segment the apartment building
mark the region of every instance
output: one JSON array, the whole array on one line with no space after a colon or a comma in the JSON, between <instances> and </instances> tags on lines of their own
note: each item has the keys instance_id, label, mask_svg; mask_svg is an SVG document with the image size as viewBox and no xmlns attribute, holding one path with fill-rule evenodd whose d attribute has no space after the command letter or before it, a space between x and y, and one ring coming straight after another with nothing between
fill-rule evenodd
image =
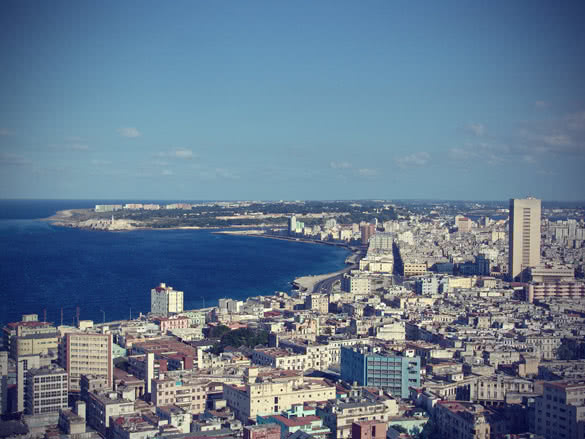
<instances>
[{"instance_id":1,"label":"apartment building","mask_svg":"<svg viewBox=\"0 0 585 439\"><path fill-rule=\"evenodd\" d=\"M294 370L303 371L314 368L313 359L305 354L296 353L280 348L267 348L265 349L256 349L252 351L252 362L262 366L268 366L274 368L286 370Z\"/></svg>"},{"instance_id":2,"label":"apartment building","mask_svg":"<svg viewBox=\"0 0 585 439\"><path fill-rule=\"evenodd\" d=\"M585 381L566 381L543 382L543 396L536 398L535 417L535 432L543 436L548 439L581 439L585 437Z\"/></svg>"},{"instance_id":3,"label":"apartment building","mask_svg":"<svg viewBox=\"0 0 585 439\"><path fill-rule=\"evenodd\" d=\"M278 375L264 376L258 374L258 368L249 368L246 372L246 382L243 386L239 385L224 384L223 391L227 404L234 412L235 416L243 422L246 422L250 419L255 420L258 415L272 415L291 408L294 404L298 404L307 401L324 401L335 398L335 387L321 379L310 379L289 371L284 371Z\"/></svg>"},{"instance_id":4,"label":"apartment building","mask_svg":"<svg viewBox=\"0 0 585 439\"><path fill-rule=\"evenodd\" d=\"M68 379L67 372L63 369L55 365L39 368L32 368L27 371L27 383L25 401L25 413L33 415L57 412L61 409L67 408L68 404Z\"/></svg>"},{"instance_id":5,"label":"apartment building","mask_svg":"<svg viewBox=\"0 0 585 439\"><path fill-rule=\"evenodd\" d=\"M61 366L67 371L69 378L69 390L75 392L80 392L80 378L82 374L91 375L100 375L106 377L108 385L111 389L113 383L112 342L112 334L101 334L85 332L75 332L66 334L61 340L59 348L59 361Z\"/></svg>"},{"instance_id":6,"label":"apartment building","mask_svg":"<svg viewBox=\"0 0 585 439\"><path fill-rule=\"evenodd\" d=\"M507 430L505 422L501 416L496 416L493 412L479 404L459 401L438 401L435 406L434 417L439 432L439 436L443 439L488 439L505 434Z\"/></svg>"},{"instance_id":7,"label":"apartment building","mask_svg":"<svg viewBox=\"0 0 585 439\"><path fill-rule=\"evenodd\" d=\"M324 294L311 294L305 297L305 309L312 310L317 312L321 314L327 314L329 311L329 296Z\"/></svg>"},{"instance_id":8,"label":"apartment building","mask_svg":"<svg viewBox=\"0 0 585 439\"><path fill-rule=\"evenodd\" d=\"M12 345L16 337L22 337L37 334L55 334L57 331L53 324L46 322L41 322L34 320L30 321L25 321L7 323L3 328L3 339L4 347L9 351L12 358L16 360L15 352L16 352Z\"/></svg>"},{"instance_id":9,"label":"apartment building","mask_svg":"<svg viewBox=\"0 0 585 439\"><path fill-rule=\"evenodd\" d=\"M165 283L161 283L156 287L151 290L151 314L166 317L171 315L183 312L183 298L184 294L183 291L176 291L171 286L167 286Z\"/></svg>"},{"instance_id":10,"label":"apartment building","mask_svg":"<svg viewBox=\"0 0 585 439\"><path fill-rule=\"evenodd\" d=\"M385 439L387 432L387 423L374 420L369 421L361 421L352 423L352 431L351 435L352 439Z\"/></svg>"},{"instance_id":11,"label":"apartment building","mask_svg":"<svg viewBox=\"0 0 585 439\"><path fill-rule=\"evenodd\" d=\"M323 419L323 424L330 428L333 438L338 439L347 439L352 437L352 424L356 422L375 421L382 423L387 423L390 418L398 414L398 408L394 400L389 400L390 404L379 401L370 401L363 399L355 400L351 398L343 400L330 401L323 407L317 409L317 415Z\"/></svg>"},{"instance_id":12,"label":"apartment building","mask_svg":"<svg viewBox=\"0 0 585 439\"><path fill-rule=\"evenodd\" d=\"M200 414L205 411L207 394L206 391L209 381L185 376L181 377L168 377L164 375L158 378L152 379L151 401L156 407L163 406L175 405L192 414Z\"/></svg>"},{"instance_id":13,"label":"apartment building","mask_svg":"<svg viewBox=\"0 0 585 439\"><path fill-rule=\"evenodd\" d=\"M411 262L406 262L406 260L403 264L403 276L406 277L423 275L427 273L427 263Z\"/></svg>"},{"instance_id":14,"label":"apartment building","mask_svg":"<svg viewBox=\"0 0 585 439\"><path fill-rule=\"evenodd\" d=\"M400 356L392 352L377 352L370 346L362 345L354 347L341 349L341 378L348 383L356 382L360 385L378 387L389 391L392 395L404 398L409 398L409 387L420 387L420 358Z\"/></svg>"},{"instance_id":15,"label":"apartment building","mask_svg":"<svg viewBox=\"0 0 585 439\"><path fill-rule=\"evenodd\" d=\"M530 380L498 374L499 375L483 376L479 377L472 389L473 393L472 400L484 404L496 405L505 403L507 395L514 394L529 394L534 392L534 382Z\"/></svg>"},{"instance_id":16,"label":"apartment building","mask_svg":"<svg viewBox=\"0 0 585 439\"><path fill-rule=\"evenodd\" d=\"M98 432L104 437L110 437L110 417L114 417L134 412L134 402L121 398L114 392L90 392L87 396L86 404L87 414L87 424Z\"/></svg>"},{"instance_id":17,"label":"apartment building","mask_svg":"<svg viewBox=\"0 0 585 439\"><path fill-rule=\"evenodd\" d=\"M11 357L15 358L26 355L45 355L51 352L57 352L59 335L57 332L49 332L47 333L29 334L21 336L13 336L11 342Z\"/></svg>"}]
</instances>

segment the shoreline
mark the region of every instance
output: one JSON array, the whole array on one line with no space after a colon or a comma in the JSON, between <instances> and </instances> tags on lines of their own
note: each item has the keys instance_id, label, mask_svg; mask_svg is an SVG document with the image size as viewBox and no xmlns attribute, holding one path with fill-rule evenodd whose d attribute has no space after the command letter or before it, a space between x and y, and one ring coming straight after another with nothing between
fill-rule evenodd
<instances>
[{"instance_id":1,"label":"shoreline","mask_svg":"<svg viewBox=\"0 0 585 439\"><path fill-rule=\"evenodd\" d=\"M315 287L341 275L355 268L359 261L363 249L359 247L340 242L332 242L300 237L292 237L267 234L261 230L262 225L234 225L202 227L198 226L156 227L135 225L124 219L115 220L99 219L95 220L89 219L81 221L70 221L76 211L86 212L88 209L67 209L58 211L54 215L38 220L48 222L55 226L93 231L112 232L128 232L146 230L197 230L210 231L214 234L237 236L243 236L320 245L325 245L344 248L348 250L350 254L346 259L346 267L335 272L313 275L299 276L290 281L293 291L308 293L314 292ZM266 225L263 227L274 227L274 225ZM347 263L348 259L353 260L352 263Z\"/></svg>"},{"instance_id":2,"label":"shoreline","mask_svg":"<svg viewBox=\"0 0 585 439\"><path fill-rule=\"evenodd\" d=\"M244 230L242 231L223 231L211 232L215 234L222 234L236 236L244 236L295 242L301 242L305 243L326 245L346 248L350 253L347 259L352 256L356 258L355 262L351 264L346 263L346 267L340 270L334 272L314 275L309 275L296 277L291 283L294 291L306 293L315 293L315 286L342 275L358 266L361 252L361 248L342 243L336 243L305 238L301 238L282 236L270 235L258 233L248 233ZM248 232L253 232L249 230Z\"/></svg>"}]
</instances>

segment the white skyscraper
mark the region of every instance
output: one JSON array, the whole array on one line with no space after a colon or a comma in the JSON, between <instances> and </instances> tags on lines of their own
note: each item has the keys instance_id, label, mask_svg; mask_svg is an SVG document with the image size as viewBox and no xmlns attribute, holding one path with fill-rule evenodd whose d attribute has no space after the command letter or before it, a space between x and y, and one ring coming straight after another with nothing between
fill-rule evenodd
<instances>
[{"instance_id":1,"label":"white skyscraper","mask_svg":"<svg viewBox=\"0 0 585 439\"><path fill-rule=\"evenodd\" d=\"M175 291L172 287L168 286L164 283L162 283L157 287L153 288L151 291L151 314L167 317L173 314L179 313L183 311L183 291Z\"/></svg>"},{"instance_id":2,"label":"white skyscraper","mask_svg":"<svg viewBox=\"0 0 585 439\"><path fill-rule=\"evenodd\" d=\"M296 215L295 217L294 215L290 217L288 221L289 229L289 234L293 234L296 233L297 226L296 221Z\"/></svg>"},{"instance_id":3,"label":"white skyscraper","mask_svg":"<svg viewBox=\"0 0 585 439\"><path fill-rule=\"evenodd\" d=\"M509 233L509 266L508 268L511 279L515 279L520 276L526 268L538 266L540 262L541 233L540 229L541 223L541 200L533 198L525 199L510 199L510 206Z\"/></svg>"}]
</instances>

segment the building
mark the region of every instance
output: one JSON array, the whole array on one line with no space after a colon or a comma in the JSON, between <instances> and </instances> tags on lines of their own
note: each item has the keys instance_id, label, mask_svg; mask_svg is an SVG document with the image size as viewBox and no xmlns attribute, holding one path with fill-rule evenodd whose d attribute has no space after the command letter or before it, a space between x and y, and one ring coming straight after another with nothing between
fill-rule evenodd
<instances>
[{"instance_id":1,"label":"building","mask_svg":"<svg viewBox=\"0 0 585 439\"><path fill-rule=\"evenodd\" d=\"M15 337L22 337L37 334L55 334L57 330L52 323L44 322L40 322L35 319L28 318L20 322L13 322L6 324L3 329L3 339L4 347L9 351L12 358L17 359L14 355L15 349L11 346L16 341Z\"/></svg>"},{"instance_id":2,"label":"building","mask_svg":"<svg viewBox=\"0 0 585 439\"><path fill-rule=\"evenodd\" d=\"M294 405L307 401L324 401L335 398L335 387L320 379L311 379L287 370L280 375L264 376L259 377L257 368L249 368L246 373L246 384L241 386L224 383L223 394L228 406L234 411L235 416L243 422L255 421L257 416L273 415L289 409Z\"/></svg>"},{"instance_id":3,"label":"building","mask_svg":"<svg viewBox=\"0 0 585 439\"><path fill-rule=\"evenodd\" d=\"M296 233L297 225L296 216L292 215L288 220L288 228L289 234L294 234Z\"/></svg>"},{"instance_id":4,"label":"building","mask_svg":"<svg viewBox=\"0 0 585 439\"><path fill-rule=\"evenodd\" d=\"M86 401L87 415L87 425L99 432L104 437L111 437L110 432L110 418L115 417L134 412L134 402L121 398L114 392L90 392Z\"/></svg>"},{"instance_id":5,"label":"building","mask_svg":"<svg viewBox=\"0 0 585 439\"><path fill-rule=\"evenodd\" d=\"M384 401L372 401L362 398L345 398L341 400L330 401L322 407L317 408L317 413L323 420L324 425L330 428L332 434L332 438L339 439L348 439L352 437L353 427L354 422L373 421L386 424L393 417L398 415L398 406L395 400L391 399ZM380 433L376 429L376 438ZM365 430L366 426L364 425L363 433L366 434Z\"/></svg>"},{"instance_id":6,"label":"building","mask_svg":"<svg viewBox=\"0 0 585 439\"><path fill-rule=\"evenodd\" d=\"M155 315L166 317L175 314L183 312L183 297L184 293L181 291L177 291L164 283L160 283L160 285L151 290L151 313Z\"/></svg>"},{"instance_id":7,"label":"building","mask_svg":"<svg viewBox=\"0 0 585 439\"><path fill-rule=\"evenodd\" d=\"M4 350L0 350L0 415L4 414L8 408L8 398L7 394L8 386L8 352Z\"/></svg>"},{"instance_id":8,"label":"building","mask_svg":"<svg viewBox=\"0 0 585 439\"><path fill-rule=\"evenodd\" d=\"M151 402L157 407L175 405L192 414L200 414L205 411L206 399L206 390L208 381L184 376L182 377L164 377L150 380L152 381Z\"/></svg>"},{"instance_id":9,"label":"building","mask_svg":"<svg viewBox=\"0 0 585 439\"><path fill-rule=\"evenodd\" d=\"M68 379L67 372L63 369L54 365L49 366L36 369L32 368L27 371L27 383L25 401L25 413L33 415L57 412L68 407Z\"/></svg>"},{"instance_id":10,"label":"building","mask_svg":"<svg viewBox=\"0 0 585 439\"><path fill-rule=\"evenodd\" d=\"M457 215L455 218L455 226L459 232L465 233L469 233L472 229L473 221L465 216Z\"/></svg>"},{"instance_id":11,"label":"building","mask_svg":"<svg viewBox=\"0 0 585 439\"><path fill-rule=\"evenodd\" d=\"M277 424L261 424L259 425L253 425L244 427L243 435L243 439L281 439L281 427Z\"/></svg>"},{"instance_id":12,"label":"building","mask_svg":"<svg viewBox=\"0 0 585 439\"><path fill-rule=\"evenodd\" d=\"M51 352L56 352L58 348L58 341L59 335L56 331L52 333L43 333L31 334L20 336L13 336L11 342L11 354L12 358L16 358L20 356L31 355L45 355Z\"/></svg>"},{"instance_id":13,"label":"building","mask_svg":"<svg viewBox=\"0 0 585 439\"><path fill-rule=\"evenodd\" d=\"M509 277L512 279L522 277L524 270L540 265L541 227L541 200L533 198L525 199L510 199L510 206L509 231Z\"/></svg>"},{"instance_id":14,"label":"building","mask_svg":"<svg viewBox=\"0 0 585 439\"><path fill-rule=\"evenodd\" d=\"M61 340L59 351L59 361L61 366L68 372L69 378L69 390L75 392L80 392L80 378L82 374L91 375L100 375L106 377L109 388L112 388L113 381L112 334L103 334L80 332L78 333L67 333Z\"/></svg>"},{"instance_id":15,"label":"building","mask_svg":"<svg viewBox=\"0 0 585 439\"><path fill-rule=\"evenodd\" d=\"M543 382L543 396L536 398L535 413L535 432L543 436L548 439L580 439L585 437L585 381L552 381L554 382Z\"/></svg>"},{"instance_id":16,"label":"building","mask_svg":"<svg viewBox=\"0 0 585 439\"><path fill-rule=\"evenodd\" d=\"M281 435L281 439L286 439L298 431L302 431L309 434L314 438L319 439L328 439L331 432L329 428L323 425L323 421L320 417L316 415L316 408L313 406L306 406L301 403L293 406L290 410L284 411L279 415L274 415L263 417L258 415L257 420L257 424L276 424L280 427Z\"/></svg>"},{"instance_id":17,"label":"building","mask_svg":"<svg viewBox=\"0 0 585 439\"><path fill-rule=\"evenodd\" d=\"M469 402L457 401L438 401L435 406L433 418L436 424L439 434L437 437L444 439L489 439L508 432L503 418L494 414L491 410L486 408L479 404L474 404Z\"/></svg>"},{"instance_id":18,"label":"building","mask_svg":"<svg viewBox=\"0 0 585 439\"><path fill-rule=\"evenodd\" d=\"M30 355L26 356L17 357L16 364L16 406L12 411L21 412L25 411L26 401L26 392L28 385L28 370L48 366L50 365L50 359L46 357L42 357L39 355Z\"/></svg>"},{"instance_id":19,"label":"building","mask_svg":"<svg viewBox=\"0 0 585 439\"><path fill-rule=\"evenodd\" d=\"M527 301L531 303L535 301L544 301L548 299L575 300L581 300L585 299L585 282L579 281L575 281L571 282L559 282L533 283L527 284L525 288L525 296Z\"/></svg>"},{"instance_id":20,"label":"building","mask_svg":"<svg viewBox=\"0 0 585 439\"><path fill-rule=\"evenodd\" d=\"M341 378L348 383L356 382L362 386L378 387L386 390L394 396L405 398L409 398L409 387L420 387L420 357L406 357L387 352L375 352L372 347L364 345L353 347L341 347Z\"/></svg>"},{"instance_id":21,"label":"building","mask_svg":"<svg viewBox=\"0 0 585 439\"><path fill-rule=\"evenodd\" d=\"M369 295L372 289L372 279L369 275L352 270L351 274L344 273L341 281L341 290L352 294L365 295Z\"/></svg>"},{"instance_id":22,"label":"building","mask_svg":"<svg viewBox=\"0 0 585 439\"><path fill-rule=\"evenodd\" d=\"M375 224L365 223L367 224L361 224L360 226L361 238L361 244L363 245L367 245L370 239L376 232L376 228Z\"/></svg>"},{"instance_id":23,"label":"building","mask_svg":"<svg viewBox=\"0 0 585 439\"><path fill-rule=\"evenodd\" d=\"M412 261L408 262L405 261L403 264L403 273L404 277L416 276L423 275L427 273L427 264L419 262Z\"/></svg>"},{"instance_id":24,"label":"building","mask_svg":"<svg viewBox=\"0 0 585 439\"><path fill-rule=\"evenodd\" d=\"M251 360L256 364L263 366L268 366L276 369L304 371L313 368L313 359L306 355L307 354L297 353L280 348L266 348L262 349L255 349L252 351Z\"/></svg>"},{"instance_id":25,"label":"building","mask_svg":"<svg viewBox=\"0 0 585 439\"><path fill-rule=\"evenodd\" d=\"M375 233L370 239L368 252L373 251L378 251L388 253L392 253L393 249L393 244L394 238L393 240L394 235L391 233Z\"/></svg>"},{"instance_id":26,"label":"building","mask_svg":"<svg viewBox=\"0 0 585 439\"><path fill-rule=\"evenodd\" d=\"M311 294L305 297L305 309L313 310L321 314L327 314L329 311L329 296L324 294Z\"/></svg>"},{"instance_id":27,"label":"building","mask_svg":"<svg viewBox=\"0 0 585 439\"><path fill-rule=\"evenodd\" d=\"M352 439L385 439L387 431L387 423L374 420L368 421L360 421L352 423L352 436L351 434Z\"/></svg>"}]
</instances>

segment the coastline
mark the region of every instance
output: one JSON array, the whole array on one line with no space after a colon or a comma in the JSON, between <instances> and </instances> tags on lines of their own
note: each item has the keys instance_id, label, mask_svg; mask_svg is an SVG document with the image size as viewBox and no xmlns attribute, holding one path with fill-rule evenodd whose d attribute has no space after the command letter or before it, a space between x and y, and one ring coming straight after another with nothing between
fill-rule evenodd
<instances>
[{"instance_id":1,"label":"coastline","mask_svg":"<svg viewBox=\"0 0 585 439\"><path fill-rule=\"evenodd\" d=\"M291 281L294 289L301 292L308 293L316 292L316 287L341 276L345 273L357 267L360 260L361 248L342 243L336 243L312 239L281 236L264 234L257 230L243 230L239 231L219 231L211 233L219 234L254 237L287 241L334 246L339 247L344 247L352 253L346 259L353 257L354 262L342 269L334 272L317 275L300 276Z\"/></svg>"},{"instance_id":2,"label":"coastline","mask_svg":"<svg viewBox=\"0 0 585 439\"><path fill-rule=\"evenodd\" d=\"M157 227L136 225L135 221L121 219L115 220L101 219L71 220L76 212L87 212L87 209L66 209L58 211L52 216L39 220L49 222L55 226L95 231L117 232L147 230L208 230L215 234L255 237L269 239L294 242L299 242L317 245L325 245L346 248L351 254L345 259L352 261L344 268L334 272L317 275L299 276L291 281L294 290L301 292L310 293L314 292L317 286L324 285L331 289L332 279L339 278L345 273L356 267L360 259L361 249L346 243L317 240L303 237L292 237L267 234L258 228L265 227L275 227L271 225L255 225L253 229L248 225L234 225L202 227L198 226Z\"/></svg>"}]
</instances>

